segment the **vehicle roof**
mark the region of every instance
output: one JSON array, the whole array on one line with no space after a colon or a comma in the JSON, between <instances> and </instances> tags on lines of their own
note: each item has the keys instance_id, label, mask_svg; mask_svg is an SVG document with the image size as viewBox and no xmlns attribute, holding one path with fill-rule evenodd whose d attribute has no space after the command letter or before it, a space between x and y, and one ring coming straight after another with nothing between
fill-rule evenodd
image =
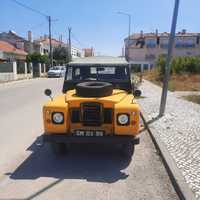
<instances>
[{"instance_id":1,"label":"vehicle roof","mask_svg":"<svg viewBox=\"0 0 200 200\"><path fill-rule=\"evenodd\" d=\"M76 58L69 63L69 66L78 66L95 65L106 65L113 66L111 65L115 66L117 65L121 66L128 65L128 62L123 58L119 57L103 56L91 56L93 57L77 58Z\"/></svg>"}]
</instances>

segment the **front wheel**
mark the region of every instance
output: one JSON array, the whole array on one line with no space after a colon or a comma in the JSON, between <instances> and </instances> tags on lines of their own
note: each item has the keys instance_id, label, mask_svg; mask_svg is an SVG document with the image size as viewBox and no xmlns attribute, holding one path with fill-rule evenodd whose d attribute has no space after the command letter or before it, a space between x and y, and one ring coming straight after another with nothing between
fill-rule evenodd
<instances>
[{"instance_id":1,"label":"front wheel","mask_svg":"<svg viewBox=\"0 0 200 200\"><path fill-rule=\"evenodd\" d=\"M65 143L57 143L53 142L52 144L51 142L51 148L54 154L55 153L57 155L62 155L66 154L68 149Z\"/></svg>"}]
</instances>

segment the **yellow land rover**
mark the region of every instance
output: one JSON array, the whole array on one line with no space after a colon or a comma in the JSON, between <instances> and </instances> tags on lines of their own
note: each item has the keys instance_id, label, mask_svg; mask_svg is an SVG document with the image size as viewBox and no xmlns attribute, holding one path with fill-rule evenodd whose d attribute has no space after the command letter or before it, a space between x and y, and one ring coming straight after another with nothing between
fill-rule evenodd
<instances>
[{"instance_id":1,"label":"yellow land rover","mask_svg":"<svg viewBox=\"0 0 200 200\"><path fill-rule=\"evenodd\" d=\"M64 153L72 143L85 143L106 144L111 145L118 144L124 154L130 157L134 151L134 146L139 143L139 138L136 136L139 134L140 124L140 108L134 97L142 93L138 90L134 90L133 84L131 82L131 77L128 63L123 58L103 57L90 57L77 59L69 63L67 67L63 88L63 94L56 97L52 97L50 88L45 90L45 94L52 99L44 105L43 110L44 130L43 141L51 144L53 150L57 153Z\"/></svg>"}]
</instances>

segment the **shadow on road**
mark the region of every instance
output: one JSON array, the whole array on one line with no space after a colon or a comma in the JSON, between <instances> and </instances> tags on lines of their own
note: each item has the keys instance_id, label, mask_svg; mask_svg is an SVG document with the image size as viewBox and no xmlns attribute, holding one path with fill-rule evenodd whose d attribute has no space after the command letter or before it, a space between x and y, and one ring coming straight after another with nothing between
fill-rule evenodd
<instances>
[{"instance_id":1,"label":"shadow on road","mask_svg":"<svg viewBox=\"0 0 200 200\"><path fill-rule=\"evenodd\" d=\"M95 182L103 182L112 183L117 181L128 177L128 175L120 171L125 168L129 165L130 161L128 161L120 155L119 150L113 147L104 146L100 145L94 145L90 144L86 145L73 145L68 155L58 157L53 154L48 144L40 147L35 144L39 143L37 139L27 150L32 151L32 154L11 174L9 174L11 179L36 179L42 177L53 177L59 179L84 179L88 181Z\"/></svg>"}]
</instances>

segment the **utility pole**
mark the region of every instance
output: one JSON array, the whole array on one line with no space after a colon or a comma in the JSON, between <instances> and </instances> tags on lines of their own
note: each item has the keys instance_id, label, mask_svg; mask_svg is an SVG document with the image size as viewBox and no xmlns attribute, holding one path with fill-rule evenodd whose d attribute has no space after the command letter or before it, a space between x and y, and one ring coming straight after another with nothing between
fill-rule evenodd
<instances>
[{"instance_id":1,"label":"utility pole","mask_svg":"<svg viewBox=\"0 0 200 200\"><path fill-rule=\"evenodd\" d=\"M168 87L169 77L170 79L171 63L172 57L174 45L175 38L176 32L176 28L178 15L179 7L180 0L175 0L175 3L173 16L171 28L171 32L169 40L168 52L165 69L165 74L163 82L162 96L161 97L160 110L159 115L160 117L163 116L165 111L167 98Z\"/></svg>"},{"instance_id":2,"label":"utility pole","mask_svg":"<svg viewBox=\"0 0 200 200\"><path fill-rule=\"evenodd\" d=\"M53 67L53 59L52 44L51 29L51 25L52 19L51 21L51 16L48 16L49 28L49 39L50 51L49 55L50 61L50 67Z\"/></svg>"},{"instance_id":3,"label":"utility pole","mask_svg":"<svg viewBox=\"0 0 200 200\"><path fill-rule=\"evenodd\" d=\"M71 27L68 27L68 49L69 61L73 60L72 59L71 50Z\"/></svg>"}]
</instances>

